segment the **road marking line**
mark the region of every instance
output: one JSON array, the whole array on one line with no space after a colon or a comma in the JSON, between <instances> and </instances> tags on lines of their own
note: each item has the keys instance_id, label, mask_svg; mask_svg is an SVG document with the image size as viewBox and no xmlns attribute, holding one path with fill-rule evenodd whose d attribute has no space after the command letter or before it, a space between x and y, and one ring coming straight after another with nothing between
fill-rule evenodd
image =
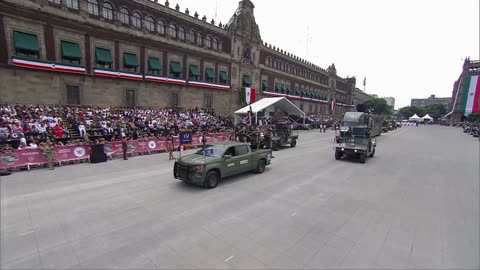
<instances>
[{"instance_id":1,"label":"road marking line","mask_svg":"<svg viewBox=\"0 0 480 270\"><path fill-rule=\"evenodd\" d=\"M225 262L227 262L231 259L235 257L232 255L232 256L225 260Z\"/></svg>"},{"instance_id":2,"label":"road marking line","mask_svg":"<svg viewBox=\"0 0 480 270\"><path fill-rule=\"evenodd\" d=\"M29 234L34 233L33 229L32 231L24 232L26 233L19 234L19 236L23 236Z\"/></svg>"},{"instance_id":3,"label":"road marking line","mask_svg":"<svg viewBox=\"0 0 480 270\"><path fill-rule=\"evenodd\" d=\"M292 217L296 215L297 213L296 212L291 215Z\"/></svg>"},{"instance_id":4,"label":"road marking line","mask_svg":"<svg viewBox=\"0 0 480 270\"><path fill-rule=\"evenodd\" d=\"M136 202L137 204L145 201L143 200L138 201Z\"/></svg>"}]
</instances>

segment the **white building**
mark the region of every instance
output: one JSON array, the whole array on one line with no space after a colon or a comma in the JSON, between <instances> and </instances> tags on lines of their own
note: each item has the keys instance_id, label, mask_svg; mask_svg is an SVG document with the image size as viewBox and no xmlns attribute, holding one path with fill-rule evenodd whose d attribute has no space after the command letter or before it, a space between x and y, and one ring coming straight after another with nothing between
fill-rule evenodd
<instances>
[{"instance_id":1,"label":"white building","mask_svg":"<svg viewBox=\"0 0 480 270\"><path fill-rule=\"evenodd\" d=\"M382 99L386 100L386 101L388 105L393 107L394 109L395 105L395 98L393 97L382 97Z\"/></svg>"}]
</instances>

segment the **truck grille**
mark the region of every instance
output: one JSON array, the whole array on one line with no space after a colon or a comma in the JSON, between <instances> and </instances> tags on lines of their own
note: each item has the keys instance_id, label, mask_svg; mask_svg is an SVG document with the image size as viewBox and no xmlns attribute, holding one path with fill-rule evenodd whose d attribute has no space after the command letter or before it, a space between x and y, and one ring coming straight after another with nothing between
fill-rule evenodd
<instances>
[{"instance_id":1,"label":"truck grille","mask_svg":"<svg viewBox=\"0 0 480 270\"><path fill-rule=\"evenodd\" d=\"M181 162L177 162L175 163L174 172L174 177L179 179L187 181L188 180L188 176L190 169L188 165L180 163Z\"/></svg>"}]
</instances>

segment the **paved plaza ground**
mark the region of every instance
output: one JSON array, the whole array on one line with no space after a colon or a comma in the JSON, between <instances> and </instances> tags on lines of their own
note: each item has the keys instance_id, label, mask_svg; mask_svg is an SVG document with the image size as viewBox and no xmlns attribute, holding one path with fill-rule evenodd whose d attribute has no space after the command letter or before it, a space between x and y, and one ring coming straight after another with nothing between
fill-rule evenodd
<instances>
[{"instance_id":1,"label":"paved plaza ground","mask_svg":"<svg viewBox=\"0 0 480 270\"><path fill-rule=\"evenodd\" d=\"M249 173L227 179L211 190L187 185L172 178L173 162L168 160L168 153L135 157L126 161L118 159L98 164L84 164L65 166L51 171L43 169L15 173L0 179L1 194L1 269L87 269L228 268L239 269L398 268L443 268L450 269L479 268L479 140L463 133L457 128L440 126L400 127L377 138L377 154L364 164L347 160L335 161L333 149L333 132L302 131L296 148L287 147L274 153L273 162L262 175Z\"/></svg>"}]
</instances>

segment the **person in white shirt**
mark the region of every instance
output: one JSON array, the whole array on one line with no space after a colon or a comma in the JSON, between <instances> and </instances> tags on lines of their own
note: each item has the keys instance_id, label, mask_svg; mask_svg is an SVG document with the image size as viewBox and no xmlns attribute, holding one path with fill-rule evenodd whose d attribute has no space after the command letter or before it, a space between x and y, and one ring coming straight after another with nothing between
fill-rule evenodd
<instances>
[{"instance_id":1,"label":"person in white shirt","mask_svg":"<svg viewBox=\"0 0 480 270\"><path fill-rule=\"evenodd\" d=\"M33 149L37 149L38 147L35 141L32 141L27 148Z\"/></svg>"},{"instance_id":2,"label":"person in white shirt","mask_svg":"<svg viewBox=\"0 0 480 270\"><path fill-rule=\"evenodd\" d=\"M81 122L78 126L78 130L81 137L85 137L86 133L85 125L82 123Z\"/></svg>"}]
</instances>

